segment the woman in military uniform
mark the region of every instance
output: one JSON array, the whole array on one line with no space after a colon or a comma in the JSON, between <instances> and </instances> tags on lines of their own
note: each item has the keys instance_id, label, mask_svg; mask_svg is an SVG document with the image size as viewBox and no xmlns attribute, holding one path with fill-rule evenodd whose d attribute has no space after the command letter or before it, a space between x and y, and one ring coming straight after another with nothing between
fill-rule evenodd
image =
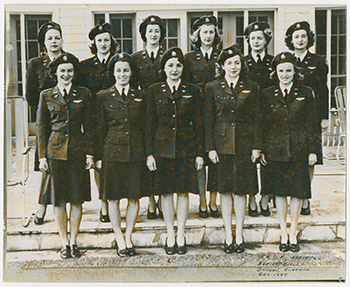
<instances>
[{"instance_id":1,"label":"woman in military uniform","mask_svg":"<svg viewBox=\"0 0 350 287\"><path fill-rule=\"evenodd\" d=\"M216 61L219 54L217 47L220 42L217 26L217 20L215 16L203 16L193 23L191 40L195 50L186 54L185 57L185 68L184 78L187 82L192 83L200 87L204 92L205 85L209 82L215 80L216 68ZM210 200L209 204L210 214L212 217L219 218L221 214L218 210L216 202L217 192L217 180L215 166L207 159L206 164L210 164L208 171L209 184L208 188L210 191ZM206 173L205 169L201 169L197 174L198 181L200 202L199 203L199 217L204 218L210 217L207 207L206 192ZM204 106L202 108L204 111Z\"/></svg>"},{"instance_id":2,"label":"woman in military uniform","mask_svg":"<svg viewBox=\"0 0 350 287\"><path fill-rule=\"evenodd\" d=\"M109 71L114 74L116 82L113 86L108 89L101 91L97 94L98 110L96 151L97 167L101 169L101 183L100 187L103 200L108 202L110 220L115 234L115 240L112 244L116 247L118 256L131 256L136 254L132 241L132 233L136 220L139 208L139 199L145 193L143 189L147 188L146 179L147 168L145 163L144 140L145 109L146 105L144 94L139 89L135 89L130 86L131 77L136 76L131 57L126 52L112 57L108 65ZM122 232L119 205L120 200L127 197L128 203L126 214L126 223L125 240Z\"/></svg>"},{"instance_id":3,"label":"woman in military uniform","mask_svg":"<svg viewBox=\"0 0 350 287\"><path fill-rule=\"evenodd\" d=\"M267 53L267 47L272 38L272 32L269 25L265 22L256 21L247 26L244 31L245 38L249 45L250 53L246 56L244 58L247 68L247 76L249 79L258 83L260 90L267 88L273 85L273 81L269 78L272 71L271 67L271 63L273 59L273 56ZM260 211L263 216L269 216L270 212L268 204L269 196L266 195L261 197L259 204L260 206ZM257 205L255 197L249 197L248 210L248 215L255 217L259 215L258 212ZM263 172L262 168L260 172Z\"/></svg>"},{"instance_id":4,"label":"woman in military uniform","mask_svg":"<svg viewBox=\"0 0 350 287\"><path fill-rule=\"evenodd\" d=\"M309 166L313 166L317 160L317 134L316 130L317 121L314 96L312 88L298 84L301 77L300 70L297 66L296 58L289 52L284 52L277 55L272 62L272 67L278 79L278 84L262 91L261 96L261 113L262 151L264 155L262 162L266 165L262 174L262 192L267 191L271 194L276 196L276 206L281 230L280 251L284 252L289 251L296 252L300 249L297 237L299 215L303 199L311 198L311 192L309 172ZM289 236L287 230L288 195L290 198L290 206L291 224Z\"/></svg>"},{"instance_id":5,"label":"woman in military uniform","mask_svg":"<svg viewBox=\"0 0 350 287\"><path fill-rule=\"evenodd\" d=\"M52 22L48 22L41 26L38 32L38 41L41 48L44 52L38 57L33 58L29 61L26 73L26 100L32 109L34 118L36 118L36 114L38 106L40 93L46 89L55 86L56 82L55 78L50 77L49 68L49 64L63 52L62 47L62 31L59 24ZM46 211L46 201L45 196L47 185L49 181L48 174L42 173L39 201L38 209L34 219L34 224L41 225L43 224ZM35 171L39 171L38 144L36 139L36 146L34 168Z\"/></svg>"},{"instance_id":6,"label":"woman in military uniform","mask_svg":"<svg viewBox=\"0 0 350 287\"><path fill-rule=\"evenodd\" d=\"M103 23L92 28L89 33L89 39L93 42L90 46L90 51L94 56L81 62L81 67L82 81L81 85L89 88L92 94L93 101L95 100L97 92L110 87L114 84L115 80L112 74L108 73L107 68L107 64L111 57L120 49L118 44L112 35L112 25L109 23ZM99 217L101 222L109 222L107 203L101 199L101 207ZM97 170L95 173L95 179L98 187L100 183L100 176ZM94 115L98 114L96 110L93 114ZM100 194L100 200L103 195Z\"/></svg>"},{"instance_id":7,"label":"woman in military uniform","mask_svg":"<svg viewBox=\"0 0 350 287\"><path fill-rule=\"evenodd\" d=\"M50 174L51 179L46 196L46 203L54 205L54 213L56 222L61 240L62 248L59 255L64 259L81 256L76 241L82 216L82 202L91 200L89 174L89 169L93 167L92 127L93 123L91 119L91 92L87 89L73 84L73 79L78 68L79 60L71 54L63 53L50 63L49 67L53 77L57 78L57 85L41 92L37 115L40 164L39 167L42 172ZM69 217L66 211L66 203L70 203ZM70 228L70 239L67 232L68 219Z\"/></svg>"},{"instance_id":8,"label":"woman in military uniform","mask_svg":"<svg viewBox=\"0 0 350 287\"><path fill-rule=\"evenodd\" d=\"M315 35L311 30L308 22L303 21L301 22L297 22L291 25L287 30L285 40L287 46L294 54L297 58L298 62L298 66L304 70L304 77L303 84L312 88L315 94L316 102L316 107L318 123L317 127L318 129L318 142L316 154L317 154L317 164L323 164L322 147L322 137L321 139L322 129L328 126L329 91L327 85L328 66L324 58L310 52L308 48L312 47L315 41ZM301 210L301 215L311 215L310 206L310 200L304 200ZM314 172L314 165L310 169L310 177L312 182Z\"/></svg>"},{"instance_id":9,"label":"woman in military uniform","mask_svg":"<svg viewBox=\"0 0 350 287\"><path fill-rule=\"evenodd\" d=\"M146 145L147 165L150 171L155 172L155 194L161 195L162 208L167 231L167 238L165 244L165 250L167 254L185 254L187 250L185 236L185 227L189 203L188 192L198 193L196 172L203 167L204 141L203 122L201 108L201 92L199 88L182 80L182 76L184 68L184 61L183 54L180 48L174 47L165 52L161 60L161 69L165 76L165 81L153 85L149 88L147 96L146 127L145 141ZM177 193L177 235L175 239L173 193Z\"/></svg>"},{"instance_id":10,"label":"woman in military uniform","mask_svg":"<svg viewBox=\"0 0 350 287\"><path fill-rule=\"evenodd\" d=\"M135 53L131 56L137 69L138 75L137 79L135 79L136 84L141 90L146 91L153 84L161 81L160 64L160 60L163 55L165 50L160 45L166 34L166 30L165 25L161 18L154 15L146 17L139 27L139 31L142 39L146 45L144 49ZM154 178L152 178L153 173L148 175L152 183L149 189L149 203L147 213L147 219L153 219L157 218L157 205L160 219L163 217L161 209L160 202L157 203L153 195L153 186Z\"/></svg>"},{"instance_id":11,"label":"woman in military uniform","mask_svg":"<svg viewBox=\"0 0 350 287\"><path fill-rule=\"evenodd\" d=\"M258 85L254 82L247 79L245 75L244 60L237 45L222 50L217 61L224 74L222 78L208 84L205 89L206 102L205 119L205 129L206 149L209 153L210 160L217 165L218 189L220 194L222 214L225 230L224 252L229 253L242 253L245 249L243 234L243 228L247 201L246 196L257 194L256 160L260 157L259 140L257 125L259 118ZM234 198L234 207L236 219L235 239L232 234L232 194Z\"/></svg>"}]
</instances>

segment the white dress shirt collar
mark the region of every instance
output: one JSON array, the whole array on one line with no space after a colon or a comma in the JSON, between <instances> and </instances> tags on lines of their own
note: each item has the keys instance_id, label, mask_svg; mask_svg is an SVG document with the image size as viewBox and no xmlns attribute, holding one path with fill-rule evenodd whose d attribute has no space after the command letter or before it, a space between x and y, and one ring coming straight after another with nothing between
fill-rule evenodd
<instances>
[{"instance_id":1,"label":"white dress shirt collar","mask_svg":"<svg viewBox=\"0 0 350 287\"><path fill-rule=\"evenodd\" d=\"M239 77L236 77L238 78L232 80L232 79L225 76L226 81L229 87L231 88L231 83L233 83L233 88L235 88L239 80Z\"/></svg>"},{"instance_id":2,"label":"white dress shirt collar","mask_svg":"<svg viewBox=\"0 0 350 287\"><path fill-rule=\"evenodd\" d=\"M256 53L256 52L252 50L251 53L252 56L255 62L258 62L258 56L257 58L258 53ZM263 51L259 54L261 59L262 62L263 60L264 59L266 54L265 50Z\"/></svg>"},{"instance_id":3,"label":"white dress shirt collar","mask_svg":"<svg viewBox=\"0 0 350 287\"><path fill-rule=\"evenodd\" d=\"M281 85L281 82L279 85L281 92L282 90L283 97L285 97L285 89L287 89L288 93L289 94L293 85L293 83L290 83L290 84L286 86L287 85Z\"/></svg>"},{"instance_id":4,"label":"white dress shirt collar","mask_svg":"<svg viewBox=\"0 0 350 287\"><path fill-rule=\"evenodd\" d=\"M67 94L69 94L72 86L72 83L68 84L70 85L65 86L58 84L57 85L60 92L63 97L64 95L64 90L66 90Z\"/></svg>"},{"instance_id":5,"label":"white dress shirt collar","mask_svg":"<svg viewBox=\"0 0 350 287\"><path fill-rule=\"evenodd\" d=\"M158 54L158 52L160 48L158 45L157 48L153 49L149 49L147 46L146 49L147 53L150 58L151 58L151 54L153 51L154 55L154 58L156 58Z\"/></svg>"},{"instance_id":6,"label":"white dress shirt collar","mask_svg":"<svg viewBox=\"0 0 350 287\"><path fill-rule=\"evenodd\" d=\"M120 86L122 85L115 84L115 86L120 95L122 95L122 91L124 88L124 94L127 96L129 92L130 86L129 84L125 86Z\"/></svg>"},{"instance_id":7,"label":"white dress shirt collar","mask_svg":"<svg viewBox=\"0 0 350 287\"><path fill-rule=\"evenodd\" d=\"M202 53L202 54L205 58L205 53L209 54L208 55L208 58L209 60L213 51L213 47L212 46L209 50L205 51L201 46L200 49Z\"/></svg>"}]
</instances>

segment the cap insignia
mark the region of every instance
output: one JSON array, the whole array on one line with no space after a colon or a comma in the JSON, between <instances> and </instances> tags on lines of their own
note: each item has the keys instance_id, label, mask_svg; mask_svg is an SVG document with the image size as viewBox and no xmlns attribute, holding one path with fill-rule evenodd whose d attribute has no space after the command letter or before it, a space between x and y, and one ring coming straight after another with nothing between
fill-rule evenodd
<instances>
[{"instance_id":1,"label":"cap insignia","mask_svg":"<svg viewBox=\"0 0 350 287\"><path fill-rule=\"evenodd\" d=\"M210 22L210 19L207 17L205 20L207 23Z\"/></svg>"},{"instance_id":2,"label":"cap insignia","mask_svg":"<svg viewBox=\"0 0 350 287\"><path fill-rule=\"evenodd\" d=\"M119 55L120 60L121 59L125 56L121 53Z\"/></svg>"},{"instance_id":3,"label":"cap insignia","mask_svg":"<svg viewBox=\"0 0 350 287\"><path fill-rule=\"evenodd\" d=\"M101 26L100 25L98 29L101 31L102 31L103 27Z\"/></svg>"},{"instance_id":4,"label":"cap insignia","mask_svg":"<svg viewBox=\"0 0 350 287\"><path fill-rule=\"evenodd\" d=\"M174 50L171 55L172 55L174 58L177 54Z\"/></svg>"},{"instance_id":5,"label":"cap insignia","mask_svg":"<svg viewBox=\"0 0 350 287\"><path fill-rule=\"evenodd\" d=\"M68 60L67 56L63 56L63 60L66 61Z\"/></svg>"},{"instance_id":6,"label":"cap insignia","mask_svg":"<svg viewBox=\"0 0 350 287\"><path fill-rule=\"evenodd\" d=\"M233 54L233 52L231 49L229 50L228 51L229 54Z\"/></svg>"},{"instance_id":7,"label":"cap insignia","mask_svg":"<svg viewBox=\"0 0 350 287\"><path fill-rule=\"evenodd\" d=\"M155 18L152 17L151 20L151 22L155 22Z\"/></svg>"},{"instance_id":8,"label":"cap insignia","mask_svg":"<svg viewBox=\"0 0 350 287\"><path fill-rule=\"evenodd\" d=\"M299 28L301 27L299 23L296 25L296 28L300 29Z\"/></svg>"},{"instance_id":9,"label":"cap insignia","mask_svg":"<svg viewBox=\"0 0 350 287\"><path fill-rule=\"evenodd\" d=\"M258 29L260 27L256 24L254 27L254 29Z\"/></svg>"},{"instance_id":10,"label":"cap insignia","mask_svg":"<svg viewBox=\"0 0 350 287\"><path fill-rule=\"evenodd\" d=\"M283 53L281 56L281 59L285 59L286 57Z\"/></svg>"},{"instance_id":11,"label":"cap insignia","mask_svg":"<svg viewBox=\"0 0 350 287\"><path fill-rule=\"evenodd\" d=\"M53 26L52 25L48 25L47 28L52 28Z\"/></svg>"}]
</instances>

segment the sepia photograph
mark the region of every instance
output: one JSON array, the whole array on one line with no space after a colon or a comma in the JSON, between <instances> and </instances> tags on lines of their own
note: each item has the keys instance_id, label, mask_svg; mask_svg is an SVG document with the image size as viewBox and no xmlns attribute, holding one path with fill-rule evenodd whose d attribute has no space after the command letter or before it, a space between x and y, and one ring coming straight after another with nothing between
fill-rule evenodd
<instances>
[{"instance_id":1,"label":"sepia photograph","mask_svg":"<svg viewBox=\"0 0 350 287\"><path fill-rule=\"evenodd\" d=\"M53 283L105 283L166 284L170 283L218 286L222 284L331 284L344 285L347 280L347 229L346 166L347 2L315 1L294 2L232 1L176 1L164 2L106 1L101 3L88 1L6 2L2 3L3 24L3 130L3 184L2 203L3 209L2 284Z\"/></svg>"}]
</instances>

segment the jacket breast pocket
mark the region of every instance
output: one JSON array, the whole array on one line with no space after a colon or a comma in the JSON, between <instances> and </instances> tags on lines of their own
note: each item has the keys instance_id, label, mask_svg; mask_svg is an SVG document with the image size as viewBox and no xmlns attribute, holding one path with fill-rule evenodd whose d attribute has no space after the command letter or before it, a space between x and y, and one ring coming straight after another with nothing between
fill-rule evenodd
<instances>
[{"instance_id":1,"label":"jacket breast pocket","mask_svg":"<svg viewBox=\"0 0 350 287\"><path fill-rule=\"evenodd\" d=\"M219 136L223 136L223 138L226 134L226 127L222 126L218 126L217 128L216 126L215 133L215 134Z\"/></svg>"}]
</instances>

